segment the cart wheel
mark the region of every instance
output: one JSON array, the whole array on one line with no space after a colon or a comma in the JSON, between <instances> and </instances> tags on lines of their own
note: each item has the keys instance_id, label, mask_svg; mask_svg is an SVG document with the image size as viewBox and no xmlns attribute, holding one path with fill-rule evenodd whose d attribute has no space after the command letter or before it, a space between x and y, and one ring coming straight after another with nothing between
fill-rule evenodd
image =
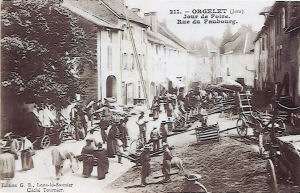
<instances>
[{"instance_id":1,"label":"cart wheel","mask_svg":"<svg viewBox=\"0 0 300 193\"><path fill-rule=\"evenodd\" d=\"M43 149L48 148L50 144L50 137L47 135L46 135L42 138L40 147Z\"/></svg>"},{"instance_id":2,"label":"cart wheel","mask_svg":"<svg viewBox=\"0 0 300 193\"><path fill-rule=\"evenodd\" d=\"M244 118L240 116L238 120L237 121L236 127L237 129L238 134L240 137L244 137L247 136L247 126L246 122Z\"/></svg>"},{"instance_id":3,"label":"cart wheel","mask_svg":"<svg viewBox=\"0 0 300 193\"><path fill-rule=\"evenodd\" d=\"M278 188L277 179L275 171L275 168L273 163L271 159L268 159L267 162L267 171L269 176L270 174L270 183L271 191L274 192L278 192Z\"/></svg>"},{"instance_id":4,"label":"cart wheel","mask_svg":"<svg viewBox=\"0 0 300 193\"><path fill-rule=\"evenodd\" d=\"M65 134L62 130L59 135L59 138L61 142L66 140L67 136L66 137L66 132Z\"/></svg>"}]
</instances>

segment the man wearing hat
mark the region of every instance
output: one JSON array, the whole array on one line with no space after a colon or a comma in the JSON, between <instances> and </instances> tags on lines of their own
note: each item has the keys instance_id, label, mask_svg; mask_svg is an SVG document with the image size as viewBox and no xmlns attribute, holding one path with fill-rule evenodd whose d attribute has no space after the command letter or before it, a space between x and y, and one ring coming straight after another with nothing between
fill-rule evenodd
<instances>
[{"instance_id":1,"label":"man wearing hat","mask_svg":"<svg viewBox=\"0 0 300 193\"><path fill-rule=\"evenodd\" d=\"M145 187L146 185L146 177L148 177L149 176L151 171L150 164L150 148L152 148L148 145L145 145L144 147L144 151L141 153L140 158L141 166L142 164L141 171L141 186Z\"/></svg>"},{"instance_id":2,"label":"man wearing hat","mask_svg":"<svg viewBox=\"0 0 300 193\"><path fill-rule=\"evenodd\" d=\"M129 118L125 117L121 119L121 124L119 125L120 139L122 142L125 149L127 147L127 143L128 131L126 123L127 123L128 119Z\"/></svg>"},{"instance_id":3,"label":"man wearing hat","mask_svg":"<svg viewBox=\"0 0 300 193\"><path fill-rule=\"evenodd\" d=\"M141 112L140 116L138 118L137 124L139 127L140 136L143 140L143 144L147 143L146 142L146 128L147 130L146 125L147 122L144 120L144 112Z\"/></svg>"},{"instance_id":4,"label":"man wearing hat","mask_svg":"<svg viewBox=\"0 0 300 193\"><path fill-rule=\"evenodd\" d=\"M2 146L4 147L1 147L0 158L0 178L1 180L5 179L9 179L14 178L15 170L15 158L13 154L11 152L10 147L6 146Z\"/></svg>"},{"instance_id":5,"label":"man wearing hat","mask_svg":"<svg viewBox=\"0 0 300 193\"><path fill-rule=\"evenodd\" d=\"M183 192L206 192L206 193L208 192L204 185L201 184L198 180L202 178L202 176L197 174L191 174L186 176L186 183L182 191Z\"/></svg>"},{"instance_id":6,"label":"man wearing hat","mask_svg":"<svg viewBox=\"0 0 300 193\"><path fill-rule=\"evenodd\" d=\"M93 161L94 155L93 157L94 149L94 148L92 144L92 140L90 139L86 139L86 146L83 147L81 153L81 155L84 155L83 164L83 176L87 178L90 177L93 169Z\"/></svg>"},{"instance_id":7,"label":"man wearing hat","mask_svg":"<svg viewBox=\"0 0 300 193\"><path fill-rule=\"evenodd\" d=\"M167 143L168 129L167 131L166 125L166 121L162 121L160 126L160 130L162 138L162 143Z\"/></svg>"},{"instance_id":8,"label":"man wearing hat","mask_svg":"<svg viewBox=\"0 0 300 193\"><path fill-rule=\"evenodd\" d=\"M115 157L116 151L116 136L119 136L120 134L119 130L117 126L119 125L119 122L115 122L111 127L108 133L107 142L107 149L108 157L112 157L111 158Z\"/></svg>"},{"instance_id":9,"label":"man wearing hat","mask_svg":"<svg viewBox=\"0 0 300 193\"><path fill-rule=\"evenodd\" d=\"M98 180L106 179L105 178L106 174L108 173L109 165L109 161L107 155L107 151L103 148L101 143L98 143L97 148L94 152L94 155L97 159L97 174Z\"/></svg>"},{"instance_id":10,"label":"man wearing hat","mask_svg":"<svg viewBox=\"0 0 300 193\"><path fill-rule=\"evenodd\" d=\"M170 181L170 177L171 163L172 157L173 157L169 149L169 147L167 143L163 143L163 147L164 151L163 156L163 163L162 172L164 176L164 182L168 182Z\"/></svg>"},{"instance_id":11,"label":"man wearing hat","mask_svg":"<svg viewBox=\"0 0 300 193\"><path fill-rule=\"evenodd\" d=\"M155 125L154 127L150 134L150 140L152 141L153 145L153 150L154 152L158 151L160 147L159 148L159 143L160 133L157 127Z\"/></svg>"},{"instance_id":12,"label":"man wearing hat","mask_svg":"<svg viewBox=\"0 0 300 193\"><path fill-rule=\"evenodd\" d=\"M157 96L154 96L154 98L152 104L153 119L155 120L159 118L159 100Z\"/></svg>"}]
</instances>

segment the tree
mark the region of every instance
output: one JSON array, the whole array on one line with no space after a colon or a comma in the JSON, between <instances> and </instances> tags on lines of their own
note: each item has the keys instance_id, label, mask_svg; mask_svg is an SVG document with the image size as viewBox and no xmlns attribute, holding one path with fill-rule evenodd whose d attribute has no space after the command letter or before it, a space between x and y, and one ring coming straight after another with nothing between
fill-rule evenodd
<instances>
[{"instance_id":1,"label":"tree","mask_svg":"<svg viewBox=\"0 0 300 193\"><path fill-rule=\"evenodd\" d=\"M221 53L225 52L224 51L224 45L231 40L233 34L232 33L230 24L227 24L225 29L223 35L222 41L220 49Z\"/></svg>"},{"instance_id":2,"label":"tree","mask_svg":"<svg viewBox=\"0 0 300 193\"><path fill-rule=\"evenodd\" d=\"M60 5L59 1L52 0L34 0L30 1L21 1L3 2L1 15L2 19L1 25L2 31L1 37L2 67L2 93L6 93L6 97L14 97L25 103L36 103L39 107L50 106L60 109L67 106L75 98L75 94L84 92L83 82L79 78L78 74L84 64L91 63L89 53L81 50L87 50L86 37L83 29L78 27L76 18L67 10Z\"/></svg>"},{"instance_id":3,"label":"tree","mask_svg":"<svg viewBox=\"0 0 300 193\"><path fill-rule=\"evenodd\" d=\"M75 98L75 93L84 94L85 84L79 77L79 74L85 65L93 65L87 45L87 38L82 28L78 27L77 20L68 10L61 6L59 1L53 0L14 0L14 1L2 1L1 20L1 93L2 106L1 104L2 128L5 130L20 131L29 133L31 128L27 128L23 123L27 120L25 112L20 108L22 104L31 103L35 103L38 107L43 108L49 106L59 110L69 105Z\"/></svg>"}]
</instances>

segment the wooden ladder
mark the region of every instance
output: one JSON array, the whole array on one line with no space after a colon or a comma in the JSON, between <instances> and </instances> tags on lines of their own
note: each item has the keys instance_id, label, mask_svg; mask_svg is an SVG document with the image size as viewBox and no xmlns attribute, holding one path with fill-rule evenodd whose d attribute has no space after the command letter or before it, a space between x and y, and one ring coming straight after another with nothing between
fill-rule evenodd
<instances>
[{"instance_id":1,"label":"wooden ladder","mask_svg":"<svg viewBox=\"0 0 300 193\"><path fill-rule=\"evenodd\" d=\"M253 110L252 111L251 99L251 95L250 95L246 93L238 93L239 103L240 108L244 114L252 114Z\"/></svg>"}]
</instances>

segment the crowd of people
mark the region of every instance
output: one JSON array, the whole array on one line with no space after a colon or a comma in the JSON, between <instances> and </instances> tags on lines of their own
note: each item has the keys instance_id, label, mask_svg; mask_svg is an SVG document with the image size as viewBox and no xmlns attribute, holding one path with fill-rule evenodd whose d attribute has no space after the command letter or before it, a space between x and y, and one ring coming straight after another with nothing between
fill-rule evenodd
<instances>
[{"instance_id":1,"label":"crowd of people","mask_svg":"<svg viewBox=\"0 0 300 193\"><path fill-rule=\"evenodd\" d=\"M33 148L33 145L30 140L26 137L22 137L19 142L17 139L12 138L12 133L10 132L6 134L5 133L4 140L5 144L1 144L0 161L0 176L1 180L14 178L15 174L15 164L16 160L21 160L22 170L25 171L34 168L33 158L31 157L35 155L35 152Z\"/></svg>"},{"instance_id":2,"label":"crowd of people","mask_svg":"<svg viewBox=\"0 0 300 193\"><path fill-rule=\"evenodd\" d=\"M87 178L91 176L94 166L97 166L97 178L100 180L104 179L109 170L109 158L117 158L118 163L122 164L122 158L128 147L129 136L127 123L131 115L112 117L113 108L107 99L102 103L96 103L92 102L85 106L80 103L72 109L70 114L71 124L74 126L75 140L85 140L86 144L82 149L80 157L69 151L60 151L57 147L51 151L52 163L55 169L55 176L58 180L62 174L62 168L66 159L70 159L71 165L78 164L78 160L83 161L83 169L82 173L83 177ZM140 112L136 122L139 130L139 138L141 142L139 149L141 153L138 161L142 164L141 171L141 186L147 186L146 179L150 172L150 153L162 151L162 173L164 177L163 182L169 182L170 178L171 162L174 157L171 152L168 143L168 137L175 127L175 118L183 116L186 123L195 115L198 121L202 122L202 124L206 124L207 116L206 110L207 106L207 102L215 100L220 96L227 97L226 93L216 93L215 91L205 90L207 91L197 89L191 90L184 96L183 91L179 89L173 92L169 92L165 90L161 91L160 96L155 96L153 100L149 117L153 117L153 120L147 120L148 116L145 116L145 112ZM6 178L13 178L15 167L14 163L18 156L15 145L16 143L8 134L7 138L8 142L6 146L1 148L0 163L1 177ZM34 154L32 143L26 137L21 139L26 141L21 149L22 169L27 170L34 168L32 157ZM148 141L147 130L148 121L158 122L159 125L153 124ZM100 136L95 136L95 130L99 130ZM96 139L101 137L101 142Z\"/></svg>"}]
</instances>

